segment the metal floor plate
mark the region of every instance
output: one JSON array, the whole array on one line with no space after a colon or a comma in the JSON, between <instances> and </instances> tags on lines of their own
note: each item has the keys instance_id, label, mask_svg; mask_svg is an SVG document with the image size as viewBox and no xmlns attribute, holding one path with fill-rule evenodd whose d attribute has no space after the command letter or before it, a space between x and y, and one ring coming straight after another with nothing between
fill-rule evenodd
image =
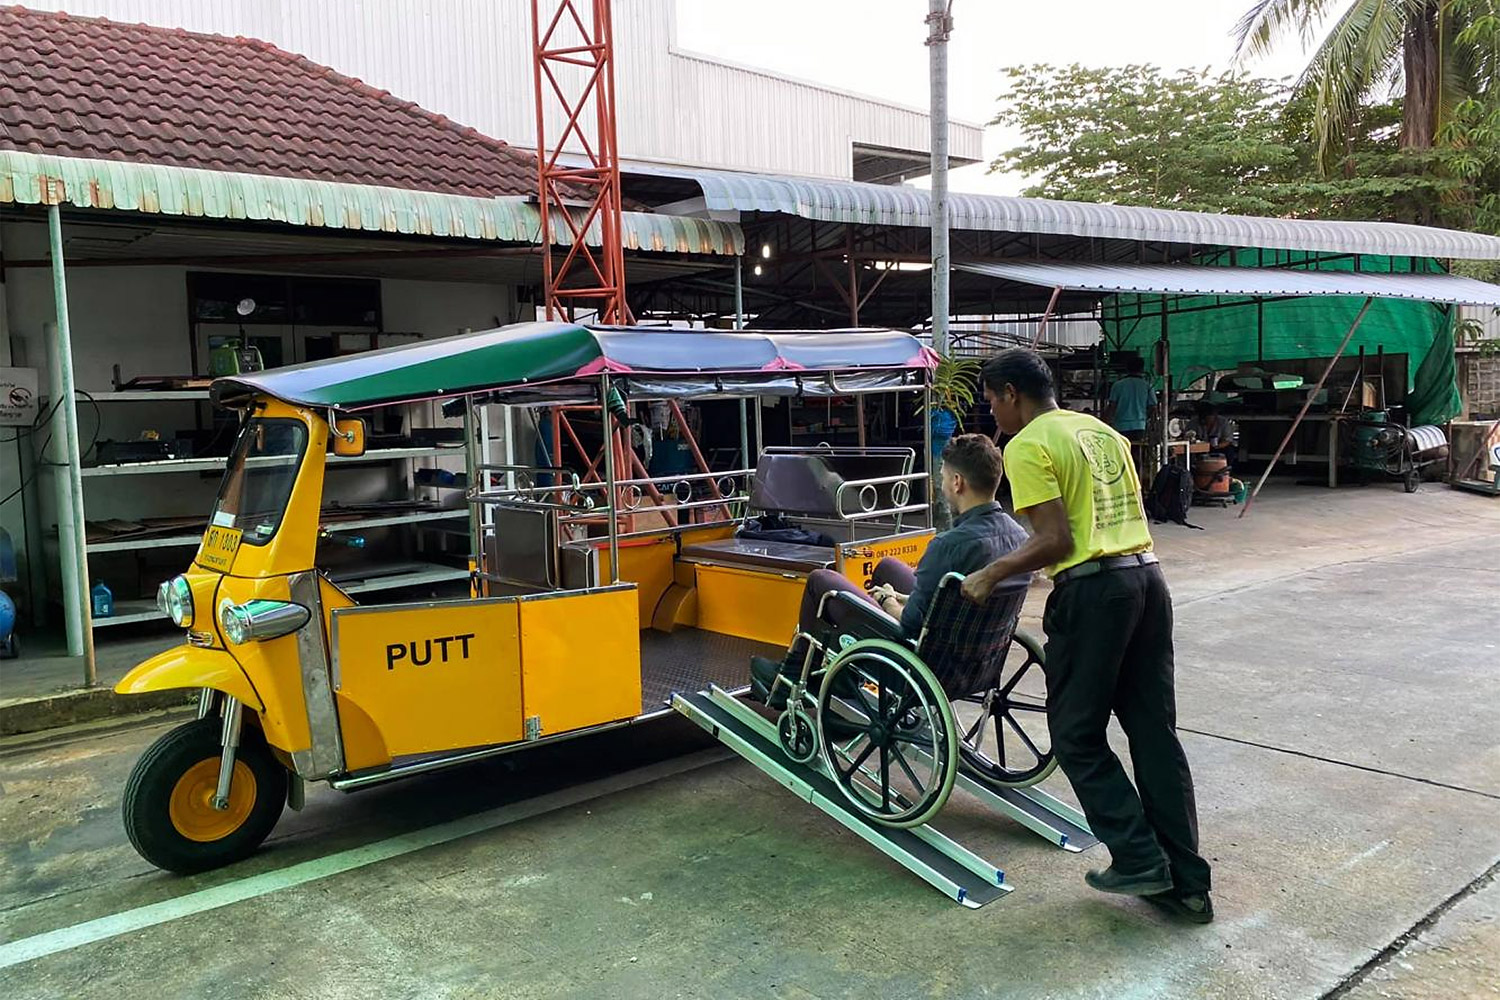
<instances>
[{"instance_id":1,"label":"metal floor plate","mask_svg":"<svg viewBox=\"0 0 1500 1000\"><path fill-rule=\"evenodd\" d=\"M754 654L778 660L786 653L784 648L756 641L732 637L692 628L680 628L670 634L648 629L641 632L642 694L642 714L649 713L667 706L673 692L703 692L715 684L727 690L736 690L749 684L749 659Z\"/></svg>"}]
</instances>

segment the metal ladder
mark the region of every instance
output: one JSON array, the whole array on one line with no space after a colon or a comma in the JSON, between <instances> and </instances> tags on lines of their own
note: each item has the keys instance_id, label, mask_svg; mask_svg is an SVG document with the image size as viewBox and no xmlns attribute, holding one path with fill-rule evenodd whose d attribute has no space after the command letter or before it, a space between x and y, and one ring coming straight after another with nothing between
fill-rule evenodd
<instances>
[{"instance_id":1,"label":"metal ladder","mask_svg":"<svg viewBox=\"0 0 1500 1000\"><path fill-rule=\"evenodd\" d=\"M723 689L713 686L706 692L672 694L670 705L798 797L820 809L853 833L960 904L973 909L1003 897L1012 890L1001 869L927 824L903 830L873 823L855 810L838 790L819 756L806 766L794 763L784 755L773 723ZM1077 810L1034 788L1007 790L997 795L960 772L955 784L1063 849L1076 852L1097 844Z\"/></svg>"}]
</instances>

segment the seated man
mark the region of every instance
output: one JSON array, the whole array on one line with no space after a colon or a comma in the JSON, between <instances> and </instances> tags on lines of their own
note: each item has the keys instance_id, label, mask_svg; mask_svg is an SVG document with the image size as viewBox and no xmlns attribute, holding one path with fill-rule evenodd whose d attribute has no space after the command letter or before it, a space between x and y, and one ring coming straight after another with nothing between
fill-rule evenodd
<instances>
[{"instance_id":1,"label":"seated man","mask_svg":"<svg viewBox=\"0 0 1500 1000\"><path fill-rule=\"evenodd\" d=\"M752 657L752 696L775 709L785 708L788 686L773 684L778 671L793 681L800 677L808 646L803 633L813 632L824 595L835 590L849 592L878 607L888 617L891 634L918 639L930 603L940 581L948 572L967 574L1024 544L1028 534L993 500L1002 476L1001 452L988 437L977 433L954 436L944 447L939 475L943 495L954 516L952 527L933 538L915 571L895 558L884 558L874 570L871 593L867 593L838 572L826 569L815 570L807 577L799 615L799 636L780 663L761 657ZM841 623L838 603L830 605L829 616L835 625Z\"/></svg>"},{"instance_id":2,"label":"seated man","mask_svg":"<svg viewBox=\"0 0 1500 1000\"><path fill-rule=\"evenodd\" d=\"M1197 435L1197 440L1208 443L1210 452L1227 454L1232 447L1233 436L1229 421L1220 413L1216 405L1205 400L1195 404L1195 417L1192 428Z\"/></svg>"}]
</instances>

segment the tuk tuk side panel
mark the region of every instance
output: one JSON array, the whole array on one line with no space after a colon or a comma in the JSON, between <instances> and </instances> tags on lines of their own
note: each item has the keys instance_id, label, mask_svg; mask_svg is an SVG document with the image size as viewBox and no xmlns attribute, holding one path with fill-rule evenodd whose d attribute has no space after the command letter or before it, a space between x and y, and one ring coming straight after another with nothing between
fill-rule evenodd
<instances>
[{"instance_id":1,"label":"tuk tuk side panel","mask_svg":"<svg viewBox=\"0 0 1500 1000\"><path fill-rule=\"evenodd\" d=\"M727 566L696 565L697 627L721 634L783 646L790 642L797 623L806 578L798 575L751 571Z\"/></svg>"},{"instance_id":2,"label":"tuk tuk side panel","mask_svg":"<svg viewBox=\"0 0 1500 1000\"><path fill-rule=\"evenodd\" d=\"M519 601L524 717L537 720L534 735L554 735L590 726L632 718L642 713L641 688L640 621L636 588L625 586L590 592L568 592L524 598Z\"/></svg>"},{"instance_id":3,"label":"tuk tuk side panel","mask_svg":"<svg viewBox=\"0 0 1500 1000\"><path fill-rule=\"evenodd\" d=\"M621 581L636 584L638 591L638 616L641 623L650 623L663 596L676 581L676 558L679 545L689 545L733 536L734 524L717 524L679 530L670 535L649 538L622 540L619 548L620 570L618 576ZM608 545L597 541L599 548L600 581L610 579Z\"/></svg>"},{"instance_id":4,"label":"tuk tuk side panel","mask_svg":"<svg viewBox=\"0 0 1500 1000\"><path fill-rule=\"evenodd\" d=\"M512 742L522 738L520 649L517 606L515 600L484 600L336 610L332 616L333 684L341 709L341 728L349 770L384 762L390 757Z\"/></svg>"},{"instance_id":5,"label":"tuk tuk side panel","mask_svg":"<svg viewBox=\"0 0 1500 1000\"><path fill-rule=\"evenodd\" d=\"M845 543L838 545L836 567L839 572L858 586L866 589L870 588L874 569L883 558L893 557L915 568L936 534L931 528L882 538Z\"/></svg>"}]
</instances>

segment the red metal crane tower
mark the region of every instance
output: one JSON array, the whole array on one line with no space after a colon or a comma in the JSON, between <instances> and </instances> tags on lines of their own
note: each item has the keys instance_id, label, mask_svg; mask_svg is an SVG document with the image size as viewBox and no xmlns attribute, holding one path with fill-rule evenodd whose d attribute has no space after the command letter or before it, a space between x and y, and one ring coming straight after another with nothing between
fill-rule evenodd
<instances>
[{"instance_id":1,"label":"red metal crane tower","mask_svg":"<svg viewBox=\"0 0 1500 1000\"><path fill-rule=\"evenodd\" d=\"M616 134L615 89L610 0L532 0L533 54L536 103L538 173L546 319L572 318L576 307L595 308L602 324L631 324L633 320L626 303L622 237L620 181ZM554 258L553 233L558 224L566 227L571 237L567 251ZM572 167L559 163L565 147L576 143L587 163ZM562 111L562 130L548 138L548 104ZM584 235L596 225L601 239L598 249L589 247ZM593 136L586 134L592 116ZM553 10L546 19L543 7Z\"/></svg>"}]
</instances>

